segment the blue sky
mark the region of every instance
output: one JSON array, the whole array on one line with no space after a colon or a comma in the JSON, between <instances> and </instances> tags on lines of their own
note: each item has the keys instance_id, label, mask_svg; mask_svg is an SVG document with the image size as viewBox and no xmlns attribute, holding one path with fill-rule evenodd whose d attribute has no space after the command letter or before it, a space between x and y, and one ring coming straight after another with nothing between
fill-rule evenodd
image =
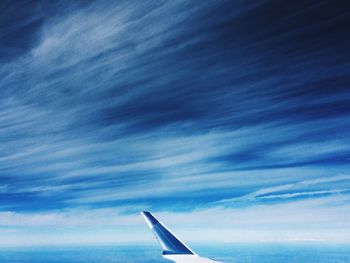
<instances>
[{"instance_id":1,"label":"blue sky","mask_svg":"<svg viewBox=\"0 0 350 263\"><path fill-rule=\"evenodd\" d=\"M334 242L350 242L350 137L349 16L346 2L320 1L145 1L139 2L119 1L1 1L0 28L0 245L90 243L148 241L150 237L137 213L141 210L152 210L189 240L201 240L206 235L217 241L273 242L307 240Z\"/></svg>"}]
</instances>

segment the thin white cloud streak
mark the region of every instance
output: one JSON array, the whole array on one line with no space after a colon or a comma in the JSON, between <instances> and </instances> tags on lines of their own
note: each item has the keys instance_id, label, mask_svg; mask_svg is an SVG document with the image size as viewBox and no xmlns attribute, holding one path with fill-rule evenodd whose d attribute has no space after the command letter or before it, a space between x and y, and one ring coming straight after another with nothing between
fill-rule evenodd
<instances>
[{"instance_id":1,"label":"thin white cloud streak","mask_svg":"<svg viewBox=\"0 0 350 263\"><path fill-rule=\"evenodd\" d=\"M337 176L327 177L301 181L302 182L297 182L293 184L289 184L272 187L260 189L255 194L255 196L258 196L272 193L285 190L290 190L294 188L307 187L315 185L324 184L341 181L350 181L350 175L339 175Z\"/></svg>"},{"instance_id":2,"label":"thin white cloud streak","mask_svg":"<svg viewBox=\"0 0 350 263\"><path fill-rule=\"evenodd\" d=\"M298 197L302 197L315 196L329 194L339 194L350 191L350 187L349 189L345 189L329 190L315 191L303 192L299 192L284 194L274 194L266 196L258 197L261 199L274 199L278 198L285 199Z\"/></svg>"},{"instance_id":3,"label":"thin white cloud streak","mask_svg":"<svg viewBox=\"0 0 350 263\"><path fill-rule=\"evenodd\" d=\"M322 177L314 179L309 180L305 180L293 183L286 184L269 187L260 189L256 191L240 197L237 197L220 200L214 203L221 204L227 204L244 201L253 201L261 199L286 198L285 199L301 196L307 196L327 194L336 194L348 191L349 189L320 190L318 191L309 191L297 192L301 189L305 189L305 188L309 190L316 186L320 185L324 188L329 188L329 183L340 182L345 182L349 184L350 180L350 175L339 175L335 176ZM278 194L273 194L281 191L288 191L292 193Z\"/></svg>"},{"instance_id":4,"label":"thin white cloud streak","mask_svg":"<svg viewBox=\"0 0 350 263\"><path fill-rule=\"evenodd\" d=\"M171 195L177 196L183 194L191 195L199 191L215 190L220 192L225 189L239 189L247 191L261 187L272 183L279 184L282 182L304 178L303 174L307 173L309 177L318 177L324 175L324 171L315 169L299 168L279 169L256 171L236 172L228 172L220 173L213 171L202 174L198 174L195 169L192 174L188 172L182 175L175 170L166 174L156 181L152 181L151 186L147 188L148 183L134 184L125 189L118 190L114 189L93 189L85 192L81 192L77 198L73 198L67 202L75 204L84 204L127 199L132 198L139 198L152 197L165 198ZM237 201L252 200L251 196L249 193L247 196L237 197L223 201L229 203L234 200Z\"/></svg>"}]
</instances>

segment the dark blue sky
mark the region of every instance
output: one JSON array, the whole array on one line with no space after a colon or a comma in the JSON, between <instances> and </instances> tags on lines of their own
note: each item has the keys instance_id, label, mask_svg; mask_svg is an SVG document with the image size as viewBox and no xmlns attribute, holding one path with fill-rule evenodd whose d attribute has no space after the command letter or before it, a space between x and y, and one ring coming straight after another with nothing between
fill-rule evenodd
<instances>
[{"instance_id":1,"label":"dark blue sky","mask_svg":"<svg viewBox=\"0 0 350 263\"><path fill-rule=\"evenodd\" d=\"M243 209L262 206L289 205L300 202L322 202L322 206L331 207L341 203L343 209L348 209L350 198L349 162L350 158L350 35L350 7L347 1L141 1L1 1L0 8L0 208L3 213L33 214L54 213L81 209L86 212L100 209L123 208L121 214L132 214L144 209L167 212L187 212L210 209Z\"/></svg>"}]
</instances>

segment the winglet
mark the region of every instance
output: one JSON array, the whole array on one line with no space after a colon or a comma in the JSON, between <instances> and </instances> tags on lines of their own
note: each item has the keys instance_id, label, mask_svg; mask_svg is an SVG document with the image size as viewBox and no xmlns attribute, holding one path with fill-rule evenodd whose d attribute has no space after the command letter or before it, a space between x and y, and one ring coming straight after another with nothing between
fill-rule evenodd
<instances>
[{"instance_id":1,"label":"winglet","mask_svg":"<svg viewBox=\"0 0 350 263\"><path fill-rule=\"evenodd\" d=\"M143 217L144 217L146 222L153 232L157 238L162 247L163 251L163 255L197 255L189 248L173 234L157 219L149 212L145 211L141 212L141 213Z\"/></svg>"}]
</instances>

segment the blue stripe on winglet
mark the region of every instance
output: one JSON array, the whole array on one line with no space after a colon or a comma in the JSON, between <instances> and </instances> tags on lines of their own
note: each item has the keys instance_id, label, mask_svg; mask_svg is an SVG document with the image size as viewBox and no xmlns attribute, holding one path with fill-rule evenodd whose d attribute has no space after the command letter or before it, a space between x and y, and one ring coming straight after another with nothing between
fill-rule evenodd
<instances>
[{"instance_id":1,"label":"blue stripe on winglet","mask_svg":"<svg viewBox=\"0 0 350 263\"><path fill-rule=\"evenodd\" d=\"M145 211L141 212L143 213L146 218L147 216L147 218L152 225L154 225L160 222L149 212Z\"/></svg>"}]
</instances>

